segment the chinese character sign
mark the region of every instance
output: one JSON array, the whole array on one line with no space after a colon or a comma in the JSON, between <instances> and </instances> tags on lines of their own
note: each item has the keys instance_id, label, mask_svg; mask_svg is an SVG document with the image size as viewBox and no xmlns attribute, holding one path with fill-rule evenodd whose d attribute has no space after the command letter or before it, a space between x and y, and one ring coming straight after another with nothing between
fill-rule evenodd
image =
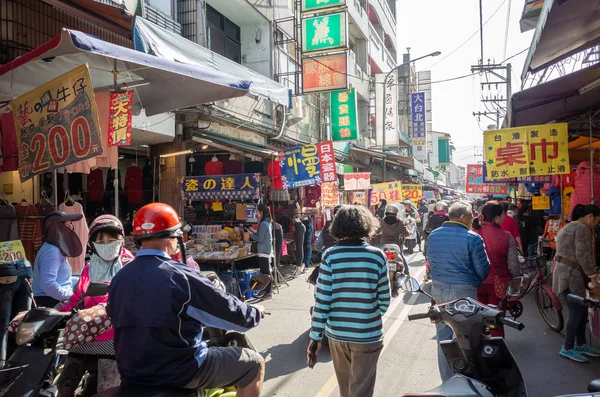
<instances>
[{"instance_id":1,"label":"chinese character sign","mask_svg":"<svg viewBox=\"0 0 600 397\"><path fill-rule=\"evenodd\" d=\"M346 12L339 12L321 16L306 18L302 19L302 29L303 35L302 48L303 52L307 52L328 50L340 48L345 48L347 45L347 16Z\"/></svg>"},{"instance_id":2,"label":"chinese character sign","mask_svg":"<svg viewBox=\"0 0 600 397\"><path fill-rule=\"evenodd\" d=\"M108 146L129 146L131 142L132 110L134 91L130 89L129 91L119 92L112 92L110 95L108 132Z\"/></svg>"},{"instance_id":3,"label":"chinese character sign","mask_svg":"<svg viewBox=\"0 0 600 397\"><path fill-rule=\"evenodd\" d=\"M438 139L438 151L439 165L444 166L450 164L451 160L450 159L450 138L447 136L439 136ZM445 166L443 169L445 170Z\"/></svg>"},{"instance_id":4,"label":"chinese character sign","mask_svg":"<svg viewBox=\"0 0 600 397\"><path fill-rule=\"evenodd\" d=\"M15 99L11 102L18 139L19 173L22 182L40 173L64 167L99 155L103 153L100 137L98 116L92 84L87 64L85 64Z\"/></svg>"},{"instance_id":5,"label":"chinese character sign","mask_svg":"<svg viewBox=\"0 0 600 397\"><path fill-rule=\"evenodd\" d=\"M484 137L485 159L488 179L493 180L499 179L540 175L566 174L570 172L568 149L568 130L566 122L559 124L552 124L529 126L509 129L486 131Z\"/></svg>"},{"instance_id":6,"label":"chinese character sign","mask_svg":"<svg viewBox=\"0 0 600 397\"><path fill-rule=\"evenodd\" d=\"M326 141L316 144L310 144L287 149L279 154L282 181L284 189L293 188L337 181L337 177L335 159L335 155L332 141Z\"/></svg>"},{"instance_id":7,"label":"chinese character sign","mask_svg":"<svg viewBox=\"0 0 600 397\"><path fill-rule=\"evenodd\" d=\"M321 201L322 207L334 207L340 203L339 196L339 189L338 184L334 183L323 183L321 186Z\"/></svg>"},{"instance_id":8,"label":"chinese character sign","mask_svg":"<svg viewBox=\"0 0 600 397\"><path fill-rule=\"evenodd\" d=\"M204 176L184 177L182 184L182 189L185 199L202 201L207 200L245 200L258 199L260 194L260 174L257 173L253 174L237 174L214 176Z\"/></svg>"},{"instance_id":9,"label":"chinese character sign","mask_svg":"<svg viewBox=\"0 0 600 397\"><path fill-rule=\"evenodd\" d=\"M383 183L373 184L370 197L370 202L371 206L377 205L381 199L385 199L387 202L389 204L402 202L402 192L403 186L401 181L395 181Z\"/></svg>"},{"instance_id":10,"label":"chinese character sign","mask_svg":"<svg viewBox=\"0 0 600 397\"><path fill-rule=\"evenodd\" d=\"M370 189L371 184L370 179L371 172L364 172L362 173L344 173L344 190L366 190Z\"/></svg>"},{"instance_id":11,"label":"chinese character sign","mask_svg":"<svg viewBox=\"0 0 600 397\"><path fill-rule=\"evenodd\" d=\"M548 196L533 196L532 199L532 209L535 210L549 210L550 208L550 197Z\"/></svg>"},{"instance_id":12,"label":"chinese character sign","mask_svg":"<svg viewBox=\"0 0 600 397\"><path fill-rule=\"evenodd\" d=\"M482 164L467 165L466 193L483 194L501 194L505 195L508 194L508 184L487 184L484 180L484 168Z\"/></svg>"},{"instance_id":13,"label":"chinese character sign","mask_svg":"<svg viewBox=\"0 0 600 397\"><path fill-rule=\"evenodd\" d=\"M402 184L403 198L404 200L409 199L413 201L416 205L422 198L423 194L423 184Z\"/></svg>"},{"instance_id":14,"label":"chinese character sign","mask_svg":"<svg viewBox=\"0 0 600 397\"><path fill-rule=\"evenodd\" d=\"M346 89L348 85L347 74L347 65L348 67L347 52L333 55L317 56L309 58L304 58L302 62L302 75L303 93L313 92Z\"/></svg>"},{"instance_id":15,"label":"chinese character sign","mask_svg":"<svg viewBox=\"0 0 600 397\"><path fill-rule=\"evenodd\" d=\"M385 146L398 146L399 142L397 129L398 115L398 89L397 85L398 79L397 71L392 73L387 77L383 74L375 74L375 80L376 96L375 100L376 108L376 136L377 146L383 146L384 131L385 129Z\"/></svg>"},{"instance_id":16,"label":"chinese character sign","mask_svg":"<svg viewBox=\"0 0 600 397\"><path fill-rule=\"evenodd\" d=\"M413 146L422 146L426 145L426 119L425 96L424 92L411 93L411 120L412 142Z\"/></svg>"},{"instance_id":17,"label":"chinese character sign","mask_svg":"<svg viewBox=\"0 0 600 397\"><path fill-rule=\"evenodd\" d=\"M337 91L330 93L331 125L331 132L333 141L341 141L354 140L358 139L358 131L357 106L355 89L353 88L349 90Z\"/></svg>"},{"instance_id":18,"label":"chinese character sign","mask_svg":"<svg viewBox=\"0 0 600 397\"><path fill-rule=\"evenodd\" d=\"M327 8L340 7L346 5L346 0L302 0L302 12L310 12L320 10Z\"/></svg>"}]
</instances>

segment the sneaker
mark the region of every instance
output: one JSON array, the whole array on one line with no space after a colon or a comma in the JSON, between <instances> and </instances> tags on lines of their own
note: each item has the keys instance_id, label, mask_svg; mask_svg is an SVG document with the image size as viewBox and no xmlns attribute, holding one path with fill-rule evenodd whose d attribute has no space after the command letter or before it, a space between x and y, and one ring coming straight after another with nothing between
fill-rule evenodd
<instances>
[{"instance_id":1,"label":"sneaker","mask_svg":"<svg viewBox=\"0 0 600 397\"><path fill-rule=\"evenodd\" d=\"M561 357L570 359L571 360L582 363L587 363L588 361L589 360L574 348L573 349L565 350L563 346L559 353Z\"/></svg>"},{"instance_id":2,"label":"sneaker","mask_svg":"<svg viewBox=\"0 0 600 397\"><path fill-rule=\"evenodd\" d=\"M574 350L583 355L590 357L600 357L600 351L593 348L587 344L583 344L585 345L577 346L577 344L574 348Z\"/></svg>"}]
</instances>

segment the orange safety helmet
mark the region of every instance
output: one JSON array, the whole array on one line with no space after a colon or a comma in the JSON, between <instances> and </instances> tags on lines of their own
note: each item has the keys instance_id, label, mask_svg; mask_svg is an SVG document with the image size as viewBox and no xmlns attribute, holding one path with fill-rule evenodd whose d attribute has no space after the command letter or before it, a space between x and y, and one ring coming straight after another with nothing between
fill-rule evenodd
<instances>
[{"instance_id":1,"label":"orange safety helmet","mask_svg":"<svg viewBox=\"0 0 600 397\"><path fill-rule=\"evenodd\" d=\"M151 203L144 206L137 211L133 220L133 228L132 237L140 239L155 238L174 238L182 236L181 228L182 224L178 214L171 206L163 203Z\"/></svg>"}]
</instances>

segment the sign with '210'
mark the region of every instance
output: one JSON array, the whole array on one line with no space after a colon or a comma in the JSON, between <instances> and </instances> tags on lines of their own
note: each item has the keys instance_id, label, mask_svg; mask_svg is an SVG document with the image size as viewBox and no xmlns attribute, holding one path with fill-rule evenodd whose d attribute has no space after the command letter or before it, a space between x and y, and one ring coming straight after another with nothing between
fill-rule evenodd
<instances>
[{"instance_id":1,"label":"sign with '210'","mask_svg":"<svg viewBox=\"0 0 600 397\"><path fill-rule=\"evenodd\" d=\"M21 181L25 181L37 174L63 167L100 155L103 151L100 138L98 116L92 84L87 63L15 99L11 103L18 139L19 171Z\"/></svg>"}]
</instances>

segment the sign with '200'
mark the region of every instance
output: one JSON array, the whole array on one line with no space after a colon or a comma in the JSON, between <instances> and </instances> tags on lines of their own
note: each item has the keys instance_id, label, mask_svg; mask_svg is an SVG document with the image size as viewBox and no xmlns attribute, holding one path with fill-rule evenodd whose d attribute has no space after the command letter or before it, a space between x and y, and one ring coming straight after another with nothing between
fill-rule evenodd
<instances>
[{"instance_id":1,"label":"sign with '200'","mask_svg":"<svg viewBox=\"0 0 600 397\"><path fill-rule=\"evenodd\" d=\"M98 116L92 84L87 64L85 64L17 98L11 102L18 139L19 171L21 181L25 181L37 174L66 166L100 155L103 151L100 138Z\"/></svg>"}]
</instances>

